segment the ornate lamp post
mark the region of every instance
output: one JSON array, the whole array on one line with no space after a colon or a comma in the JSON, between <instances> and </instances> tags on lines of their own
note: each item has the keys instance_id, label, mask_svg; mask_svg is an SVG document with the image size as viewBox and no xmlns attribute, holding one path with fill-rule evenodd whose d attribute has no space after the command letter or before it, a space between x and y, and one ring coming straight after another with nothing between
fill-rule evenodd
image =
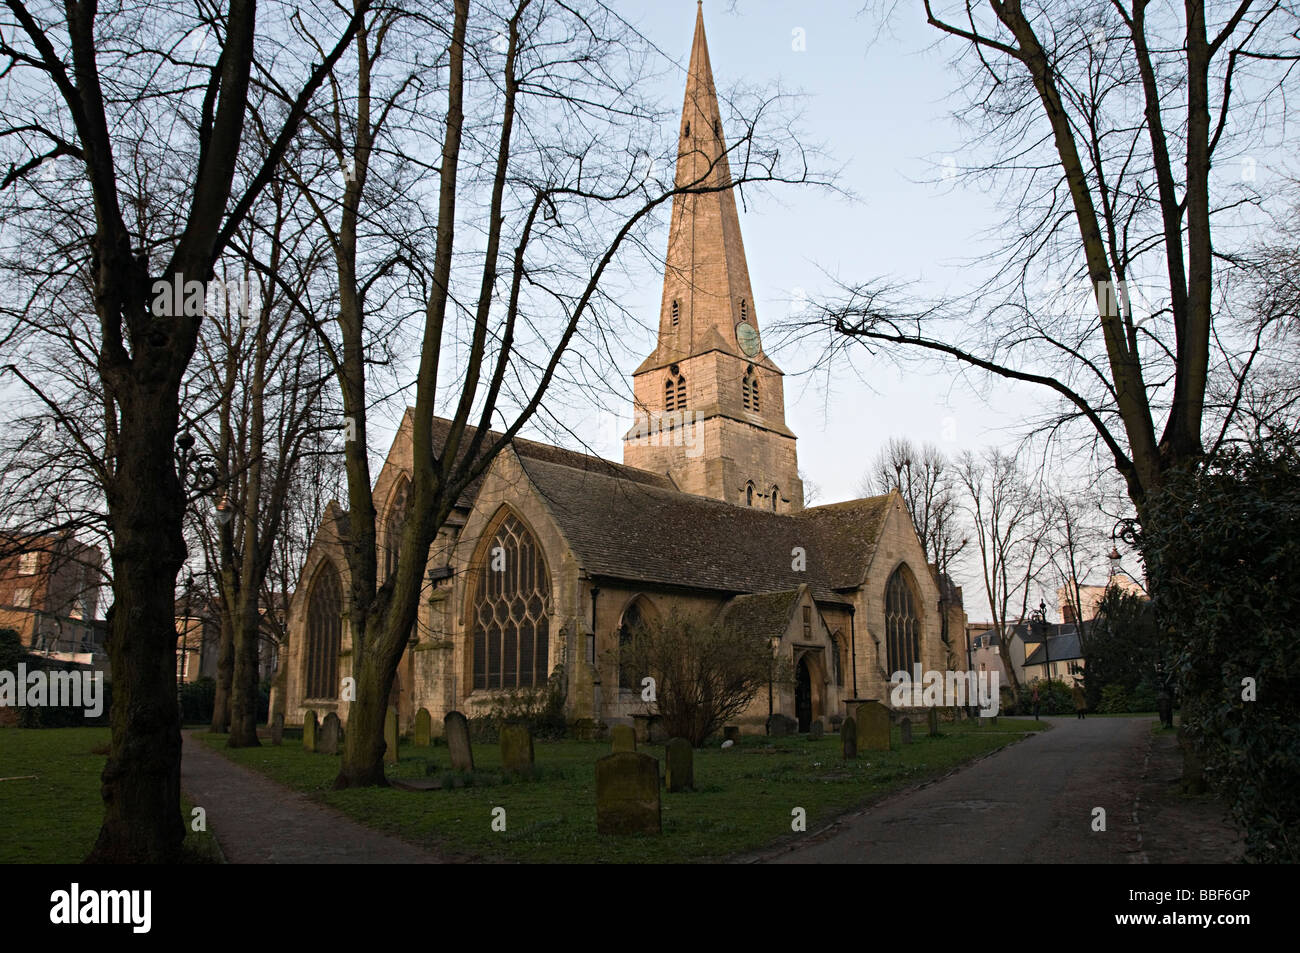
<instances>
[{"instance_id":1,"label":"ornate lamp post","mask_svg":"<svg viewBox=\"0 0 1300 953\"><path fill-rule=\"evenodd\" d=\"M1050 647L1048 639L1048 624L1046 620L1046 603L1040 600L1039 608L1030 611L1029 621L1031 632L1041 636L1044 648L1046 681L1050 684L1051 679L1050 658Z\"/></svg>"}]
</instances>

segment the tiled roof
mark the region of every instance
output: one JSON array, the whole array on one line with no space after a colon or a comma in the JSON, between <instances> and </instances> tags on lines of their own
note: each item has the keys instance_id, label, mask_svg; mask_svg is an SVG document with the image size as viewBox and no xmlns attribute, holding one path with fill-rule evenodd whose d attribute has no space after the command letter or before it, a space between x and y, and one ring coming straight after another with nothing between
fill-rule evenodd
<instances>
[{"instance_id":1,"label":"tiled roof","mask_svg":"<svg viewBox=\"0 0 1300 953\"><path fill-rule=\"evenodd\" d=\"M819 601L845 601L833 591L859 586L875 548L889 495L808 509L796 514L778 514L692 495L646 481L628 479L595 469L581 470L525 455L520 461L589 575L737 593L788 591L808 582ZM803 547L807 564L802 571L794 569L794 547Z\"/></svg>"},{"instance_id":2,"label":"tiled roof","mask_svg":"<svg viewBox=\"0 0 1300 953\"><path fill-rule=\"evenodd\" d=\"M788 626L793 609L799 595L798 588L784 591L736 596L728 605L724 617L726 623L743 631L769 637L782 635Z\"/></svg>"},{"instance_id":3,"label":"tiled roof","mask_svg":"<svg viewBox=\"0 0 1300 953\"><path fill-rule=\"evenodd\" d=\"M1066 634L1048 636L1047 647L1049 651L1045 651L1044 645L1040 644L1025 660L1024 664L1028 666L1045 664L1048 660L1049 655L1052 662L1080 659L1084 657L1077 632Z\"/></svg>"}]
</instances>

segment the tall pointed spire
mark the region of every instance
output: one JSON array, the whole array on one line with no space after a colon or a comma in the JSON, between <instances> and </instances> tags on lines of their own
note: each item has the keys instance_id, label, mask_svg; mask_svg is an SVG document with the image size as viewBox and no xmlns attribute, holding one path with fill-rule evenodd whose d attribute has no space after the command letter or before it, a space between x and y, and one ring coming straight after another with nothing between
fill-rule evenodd
<instances>
[{"instance_id":1,"label":"tall pointed spire","mask_svg":"<svg viewBox=\"0 0 1300 953\"><path fill-rule=\"evenodd\" d=\"M786 425L781 371L762 349L701 8L697 13L680 128L675 184L678 189L699 189L676 194L672 205L657 345L633 374L635 423L624 439L624 461L629 465L668 474L680 490L747 506L759 506L781 513L802 509L803 495L793 434Z\"/></svg>"},{"instance_id":2,"label":"tall pointed spire","mask_svg":"<svg viewBox=\"0 0 1300 953\"><path fill-rule=\"evenodd\" d=\"M728 186L732 182L715 85L710 62L701 3L697 15L680 126L675 186L713 188L717 191L676 195L673 204L661 310L660 351L688 355L720 344L729 352L742 355L736 332L741 321L758 329L734 193ZM757 344L757 335L743 334Z\"/></svg>"}]
</instances>

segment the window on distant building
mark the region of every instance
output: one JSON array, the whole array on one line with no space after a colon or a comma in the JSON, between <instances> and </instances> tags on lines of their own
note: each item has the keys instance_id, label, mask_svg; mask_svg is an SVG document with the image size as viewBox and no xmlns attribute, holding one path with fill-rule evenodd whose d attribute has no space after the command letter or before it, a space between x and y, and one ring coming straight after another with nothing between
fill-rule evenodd
<instances>
[{"instance_id":1,"label":"window on distant building","mask_svg":"<svg viewBox=\"0 0 1300 953\"><path fill-rule=\"evenodd\" d=\"M812 628L811 607L805 605L802 610L803 630L805 641L810 641L812 636Z\"/></svg>"},{"instance_id":2,"label":"window on distant building","mask_svg":"<svg viewBox=\"0 0 1300 953\"><path fill-rule=\"evenodd\" d=\"M488 544L478 576L471 616L474 628L471 664L474 690L541 686L546 683L549 670L549 614L551 610L551 583L545 557L534 537L515 516L507 515Z\"/></svg>"},{"instance_id":3,"label":"window on distant building","mask_svg":"<svg viewBox=\"0 0 1300 953\"><path fill-rule=\"evenodd\" d=\"M770 506L772 511L776 512L778 508L778 501L780 492L778 487L774 485L771 489L770 494Z\"/></svg>"},{"instance_id":4,"label":"window on distant building","mask_svg":"<svg viewBox=\"0 0 1300 953\"><path fill-rule=\"evenodd\" d=\"M39 570L39 558L40 554L35 552L26 552L21 555L19 565L19 573L25 575L35 575Z\"/></svg>"},{"instance_id":5,"label":"window on distant building","mask_svg":"<svg viewBox=\"0 0 1300 953\"><path fill-rule=\"evenodd\" d=\"M755 490L754 485L751 481L746 487L746 506L753 506L754 492Z\"/></svg>"},{"instance_id":6,"label":"window on distant building","mask_svg":"<svg viewBox=\"0 0 1300 953\"><path fill-rule=\"evenodd\" d=\"M13 601L13 605L17 607L30 607L32 592L31 588L19 588L14 591Z\"/></svg>"},{"instance_id":7,"label":"window on distant building","mask_svg":"<svg viewBox=\"0 0 1300 953\"><path fill-rule=\"evenodd\" d=\"M913 664L920 661L919 641L920 635L920 622L917 611L917 601L911 581L911 574L906 566L900 566L890 578L886 587L885 600L885 623L888 661L890 674L900 671L911 672Z\"/></svg>"},{"instance_id":8,"label":"window on distant building","mask_svg":"<svg viewBox=\"0 0 1300 953\"><path fill-rule=\"evenodd\" d=\"M843 686L843 661L841 658L841 644L840 633L838 632L831 634L831 641L832 673L836 686Z\"/></svg>"},{"instance_id":9,"label":"window on distant building","mask_svg":"<svg viewBox=\"0 0 1300 953\"><path fill-rule=\"evenodd\" d=\"M398 478L396 488L391 497L384 524L382 561L381 562L381 584L393 574L397 566L400 536L408 514L410 489L410 480L404 474Z\"/></svg>"},{"instance_id":10,"label":"window on distant building","mask_svg":"<svg viewBox=\"0 0 1300 953\"><path fill-rule=\"evenodd\" d=\"M648 615L643 598L638 598L626 608L619 626L619 662L618 677L620 689L635 690L640 686L639 673L635 670L632 645L639 629L648 623ZM649 607L649 615L653 616L653 607Z\"/></svg>"},{"instance_id":11,"label":"window on distant building","mask_svg":"<svg viewBox=\"0 0 1300 953\"><path fill-rule=\"evenodd\" d=\"M307 627L305 697L315 699L332 699L338 697L338 660L341 642L341 615L342 607L341 588L338 573L329 561L324 561L316 573L311 586L308 607Z\"/></svg>"}]
</instances>

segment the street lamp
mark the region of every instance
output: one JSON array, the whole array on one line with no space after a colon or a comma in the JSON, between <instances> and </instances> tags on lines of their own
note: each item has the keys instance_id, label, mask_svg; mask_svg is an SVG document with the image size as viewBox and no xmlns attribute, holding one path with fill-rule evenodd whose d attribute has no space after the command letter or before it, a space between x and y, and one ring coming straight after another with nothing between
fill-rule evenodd
<instances>
[{"instance_id":1,"label":"street lamp","mask_svg":"<svg viewBox=\"0 0 1300 953\"><path fill-rule=\"evenodd\" d=\"M1045 602L1040 600L1040 604L1038 608L1031 611L1029 616L1031 633L1041 635L1044 649L1046 681L1050 682L1051 678L1050 659L1050 650L1048 638L1048 624L1046 620L1046 607Z\"/></svg>"}]
</instances>

